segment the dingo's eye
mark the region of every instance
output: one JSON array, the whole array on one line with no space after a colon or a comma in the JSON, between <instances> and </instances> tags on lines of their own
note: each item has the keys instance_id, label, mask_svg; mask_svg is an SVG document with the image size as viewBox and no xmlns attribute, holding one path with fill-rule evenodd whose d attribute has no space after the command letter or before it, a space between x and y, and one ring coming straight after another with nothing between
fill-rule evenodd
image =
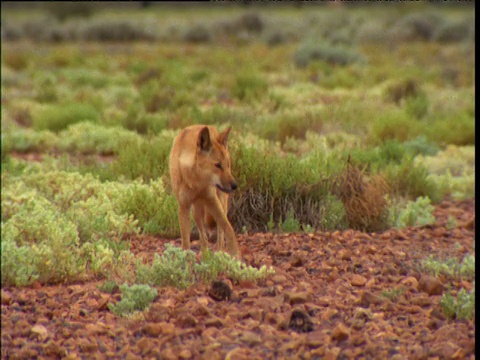
<instances>
[{"instance_id":1,"label":"dingo's eye","mask_svg":"<svg viewBox=\"0 0 480 360\"><path fill-rule=\"evenodd\" d=\"M215 167L221 170L222 168L222 167L221 163L217 163L216 162Z\"/></svg>"}]
</instances>

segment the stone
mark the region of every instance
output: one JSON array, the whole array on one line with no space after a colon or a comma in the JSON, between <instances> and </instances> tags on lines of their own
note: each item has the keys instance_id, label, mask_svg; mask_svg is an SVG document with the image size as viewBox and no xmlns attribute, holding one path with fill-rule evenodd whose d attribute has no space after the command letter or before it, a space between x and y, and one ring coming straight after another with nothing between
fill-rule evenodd
<instances>
[{"instance_id":1,"label":"stone","mask_svg":"<svg viewBox=\"0 0 480 360\"><path fill-rule=\"evenodd\" d=\"M342 323L338 323L333 330L331 335L332 339L338 341L342 341L348 339L350 335L350 330Z\"/></svg>"},{"instance_id":2,"label":"stone","mask_svg":"<svg viewBox=\"0 0 480 360\"><path fill-rule=\"evenodd\" d=\"M425 275L422 275L418 283L418 290L426 293L429 295L441 295L443 292L443 284L436 278L432 276L423 274Z\"/></svg>"},{"instance_id":3,"label":"stone","mask_svg":"<svg viewBox=\"0 0 480 360\"><path fill-rule=\"evenodd\" d=\"M352 286L362 287L363 286L366 284L367 280L364 276L358 274L354 274L351 279L350 282Z\"/></svg>"}]
</instances>

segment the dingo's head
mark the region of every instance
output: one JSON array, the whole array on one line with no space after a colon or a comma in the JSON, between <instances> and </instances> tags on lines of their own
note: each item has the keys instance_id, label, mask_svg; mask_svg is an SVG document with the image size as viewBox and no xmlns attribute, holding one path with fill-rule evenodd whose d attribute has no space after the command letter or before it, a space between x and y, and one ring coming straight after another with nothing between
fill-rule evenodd
<instances>
[{"instance_id":1,"label":"dingo's head","mask_svg":"<svg viewBox=\"0 0 480 360\"><path fill-rule=\"evenodd\" d=\"M198 164L200 168L197 170L201 173L210 177L211 185L226 193L234 191L237 187L235 180L231 173L231 163L230 154L227 147L227 142L231 127L229 127L216 136L209 131L209 129L206 125L199 133L197 144L199 160Z\"/></svg>"}]
</instances>

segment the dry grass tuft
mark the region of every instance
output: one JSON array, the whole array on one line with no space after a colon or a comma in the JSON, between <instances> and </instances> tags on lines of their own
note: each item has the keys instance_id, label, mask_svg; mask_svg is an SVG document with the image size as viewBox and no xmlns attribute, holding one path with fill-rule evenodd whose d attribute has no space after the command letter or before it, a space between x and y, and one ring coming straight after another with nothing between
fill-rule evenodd
<instances>
[{"instance_id":1,"label":"dry grass tuft","mask_svg":"<svg viewBox=\"0 0 480 360\"><path fill-rule=\"evenodd\" d=\"M364 174L364 170L357 167L352 163L349 156L345 169L334 181L333 193L341 200L344 205L346 212L350 228L366 231L376 231L385 229L388 226L387 221L387 209L388 203L385 197L388 191L388 186L382 176L378 175L372 177L368 177Z\"/></svg>"}]
</instances>

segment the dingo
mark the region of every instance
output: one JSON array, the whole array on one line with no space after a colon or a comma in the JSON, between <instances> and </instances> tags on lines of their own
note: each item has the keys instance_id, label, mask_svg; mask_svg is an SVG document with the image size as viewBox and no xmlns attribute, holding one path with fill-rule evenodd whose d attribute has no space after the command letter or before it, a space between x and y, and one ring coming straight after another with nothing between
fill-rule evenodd
<instances>
[{"instance_id":1,"label":"dingo","mask_svg":"<svg viewBox=\"0 0 480 360\"><path fill-rule=\"evenodd\" d=\"M170 155L169 168L173 190L178 203L180 225L183 249L190 249L190 211L193 205L193 218L198 229L202 251L208 247L205 224L210 227L217 223L217 245L220 250L225 250L224 235L226 238L227 249L232 255L240 256L235 233L227 217L228 205L228 194L236 189L237 185L231 173L231 163L230 154L227 147L227 142L231 127L219 133L215 127L203 125L193 125L182 130L174 140Z\"/></svg>"}]
</instances>

